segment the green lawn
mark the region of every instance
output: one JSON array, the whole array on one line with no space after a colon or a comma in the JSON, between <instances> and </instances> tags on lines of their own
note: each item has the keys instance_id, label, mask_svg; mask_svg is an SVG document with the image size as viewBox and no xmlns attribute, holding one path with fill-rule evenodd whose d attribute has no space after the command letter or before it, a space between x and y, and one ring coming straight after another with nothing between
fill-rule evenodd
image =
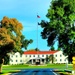
<instances>
[{"instance_id":1,"label":"green lawn","mask_svg":"<svg viewBox=\"0 0 75 75\"><path fill-rule=\"evenodd\" d=\"M21 69L29 69L42 68L52 68L60 70L64 71L63 70L65 69L72 70L73 65L72 64L68 64L68 68L66 68L66 64L52 64L40 65L41 66L37 65L39 66L35 65L29 65L25 64L27 65L4 65L3 68L3 74L2 75L6 73L10 73L19 71ZM1 74L0 73L0 75L1 75Z\"/></svg>"}]
</instances>

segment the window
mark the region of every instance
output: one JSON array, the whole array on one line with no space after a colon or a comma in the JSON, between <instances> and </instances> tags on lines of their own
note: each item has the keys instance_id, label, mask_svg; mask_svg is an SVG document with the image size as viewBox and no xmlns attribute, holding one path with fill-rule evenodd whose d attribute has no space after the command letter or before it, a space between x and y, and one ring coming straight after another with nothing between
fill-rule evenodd
<instances>
[{"instance_id":1,"label":"window","mask_svg":"<svg viewBox=\"0 0 75 75\"><path fill-rule=\"evenodd\" d=\"M59 56L62 57L62 55Z\"/></svg>"},{"instance_id":2,"label":"window","mask_svg":"<svg viewBox=\"0 0 75 75\"><path fill-rule=\"evenodd\" d=\"M48 57L48 55L45 56Z\"/></svg>"},{"instance_id":3,"label":"window","mask_svg":"<svg viewBox=\"0 0 75 75\"><path fill-rule=\"evenodd\" d=\"M27 56L28 55L24 56L27 57Z\"/></svg>"},{"instance_id":4,"label":"window","mask_svg":"<svg viewBox=\"0 0 75 75\"><path fill-rule=\"evenodd\" d=\"M18 57L17 54L16 57Z\"/></svg>"},{"instance_id":5,"label":"window","mask_svg":"<svg viewBox=\"0 0 75 75\"><path fill-rule=\"evenodd\" d=\"M15 61L18 62L18 60Z\"/></svg>"},{"instance_id":6,"label":"window","mask_svg":"<svg viewBox=\"0 0 75 75\"><path fill-rule=\"evenodd\" d=\"M66 60L67 59L63 60L66 61Z\"/></svg>"},{"instance_id":7,"label":"window","mask_svg":"<svg viewBox=\"0 0 75 75\"><path fill-rule=\"evenodd\" d=\"M35 55L32 56L35 57Z\"/></svg>"},{"instance_id":8,"label":"window","mask_svg":"<svg viewBox=\"0 0 75 75\"><path fill-rule=\"evenodd\" d=\"M13 57L13 55L10 56Z\"/></svg>"},{"instance_id":9,"label":"window","mask_svg":"<svg viewBox=\"0 0 75 75\"><path fill-rule=\"evenodd\" d=\"M22 62L22 60L19 61Z\"/></svg>"},{"instance_id":10,"label":"window","mask_svg":"<svg viewBox=\"0 0 75 75\"><path fill-rule=\"evenodd\" d=\"M31 56L32 55L28 56L31 57Z\"/></svg>"},{"instance_id":11,"label":"window","mask_svg":"<svg viewBox=\"0 0 75 75\"><path fill-rule=\"evenodd\" d=\"M41 56L44 57L44 55Z\"/></svg>"},{"instance_id":12,"label":"window","mask_svg":"<svg viewBox=\"0 0 75 75\"><path fill-rule=\"evenodd\" d=\"M22 57L22 55L19 56Z\"/></svg>"},{"instance_id":13,"label":"window","mask_svg":"<svg viewBox=\"0 0 75 75\"><path fill-rule=\"evenodd\" d=\"M62 59L59 60L62 61Z\"/></svg>"},{"instance_id":14,"label":"window","mask_svg":"<svg viewBox=\"0 0 75 75\"><path fill-rule=\"evenodd\" d=\"M54 56L57 57L57 55Z\"/></svg>"},{"instance_id":15,"label":"window","mask_svg":"<svg viewBox=\"0 0 75 75\"><path fill-rule=\"evenodd\" d=\"M13 62L13 60L10 61Z\"/></svg>"},{"instance_id":16,"label":"window","mask_svg":"<svg viewBox=\"0 0 75 75\"><path fill-rule=\"evenodd\" d=\"M39 58L39 55L38 56Z\"/></svg>"}]
</instances>

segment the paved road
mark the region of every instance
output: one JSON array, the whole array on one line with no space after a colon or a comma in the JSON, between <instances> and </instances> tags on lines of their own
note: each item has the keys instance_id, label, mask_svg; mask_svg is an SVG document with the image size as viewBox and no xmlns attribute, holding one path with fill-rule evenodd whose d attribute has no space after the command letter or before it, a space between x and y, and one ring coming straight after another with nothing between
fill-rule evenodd
<instances>
[{"instance_id":1,"label":"paved road","mask_svg":"<svg viewBox=\"0 0 75 75\"><path fill-rule=\"evenodd\" d=\"M31 69L33 70L29 69L31 70L22 70L21 72L10 74L11 75L59 75L55 73L55 71L54 73L52 69Z\"/></svg>"}]
</instances>

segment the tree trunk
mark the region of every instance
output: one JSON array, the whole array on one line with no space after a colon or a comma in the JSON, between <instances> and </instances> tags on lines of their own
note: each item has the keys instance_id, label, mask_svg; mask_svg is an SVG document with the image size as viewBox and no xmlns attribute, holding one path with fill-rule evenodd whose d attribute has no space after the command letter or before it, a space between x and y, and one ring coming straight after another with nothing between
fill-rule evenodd
<instances>
[{"instance_id":1,"label":"tree trunk","mask_svg":"<svg viewBox=\"0 0 75 75\"><path fill-rule=\"evenodd\" d=\"M4 61L4 59L2 59L1 61L0 59L1 64L0 62L0 73L2 73L2 68Z\"/></svg>"},{"instance_id":2,"label":"tree trunk","mask_svg":"<svg viewBox=\"0 0 75 75\"><path fill-rule=\"evenodd\" d=\"M2 73L2 65L4 64L0 64L0 73Z\"/></svg>"},{"instance_id":3,"label":"tree trunk","mask_svg":"<svg viewBox=\"0 0 75 75\"><path fill-rule=\"evenodd\" d=\"M52 54L52 65L54 62L54 58Z\"/></svg>"}]
</instances>

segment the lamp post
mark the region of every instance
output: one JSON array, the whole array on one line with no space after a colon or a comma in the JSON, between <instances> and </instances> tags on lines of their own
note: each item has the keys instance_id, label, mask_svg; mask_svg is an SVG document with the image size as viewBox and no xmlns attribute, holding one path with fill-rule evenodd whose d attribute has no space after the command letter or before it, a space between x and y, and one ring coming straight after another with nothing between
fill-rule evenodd
<instances>
[{"instance_id":1,"label":"lamp post","mask_svg":"<svg viewBox=\"0 0 75 75\"><path fill-rule=\"evenodd\" d=\"M72 57L73 69L72 74L75 74L75 56ZM74 19L74 23L73 28L75 25L75 21ZM72 27L72 26L71 25L71 27Z\"/></svg>"}]
</instances>

